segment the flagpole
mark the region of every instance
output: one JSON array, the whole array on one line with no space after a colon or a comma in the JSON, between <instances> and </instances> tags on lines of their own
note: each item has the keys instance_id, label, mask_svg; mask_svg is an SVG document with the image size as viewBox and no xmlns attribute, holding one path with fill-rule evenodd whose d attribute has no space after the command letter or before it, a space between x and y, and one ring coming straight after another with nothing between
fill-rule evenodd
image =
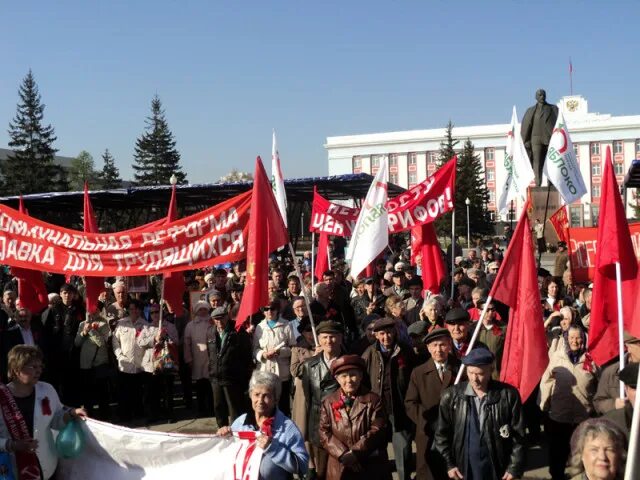
<instances>
[{"instance_id":1,"label":"flagpole","mask_svg":"<svg viewBox=\"0 0 640 480\"><path fill-rule=\"evenodd\" d=\"M317 335L312 313L310 307L310 301L302 283L302 277L301 272L296 259L295 251L290 240L289 244L289 248L292 256L294 268L299 279L301 279L301 292L305 300L306 309L309 317L313 336L316 347L319 346ZM313 279L313 273L312 276Z\"/></svg>"},{"instance_id":2,"label":"flagpole","mask_svg":"<svg viewBox=\"0 0 640 480\"><path fill-rule=\"evenodd\" d=\"M313 296L315 284L315 232L312 232L311 241L311 264L310 268L311 278L311 286L312 294Z\"/></svg>"},{"instance_id":3,"label":"flagpole","mask_svg":"<svg viewBox=\"0 0 640 480\"><path fill-rule=\"evenodd\" d=\"M615 262L616 278L617 307L618 319L618 329L619 351L619 368L620 372L625 366L624 349L624 324L623 317L621 273L621 267L620 262ZM619 381L620 398L624 400L625 396L624 384L622 380Z\"/></svg>"},{"instance_id":4,"label":"flagpole","mask_svg":"<svg viewBox=\"0 0 640 480\"><path fill-rule=\"evenodd\" d=\"M636 396L633 408L633 413L629 438L629 442L627 452L627 462L626 464L624 480L635 480L637 477L637 452L640 429L640 395L636 395ZM639 368L637 382L640 383L640 370Z\"/></svg>"},{"instance_id":5,"label":"flagpole","mask_svg":"<svg viewBox=\"0 0 640 480\"><path fill-rule=\"evenodd\" d=\"M452 211L452 217L451 224L452 222L451 241L451 294L450 298L453 300L454 292L454 274L453 274L455 267L455 216L456 210L455 212L455 205Z\"/></svg>"},{"instance_id":6,"label":"flagpole","mask_svg":"<svg viewBox=\"0 0 640 480\"><path fill-rule=\"evenodd\" d=\"M159 324L158 328L159 332L162 328L163 318L163 303L165 287L165 273L162 274L162 278L161 295L159 301Z\"/></svg>"},{"instance_id":7,"label":"flagpole","mask_svg":"<svg viewBox=\"0 0 640 480\"><path fill-rule=\"evenodd\" d=\"M464 354L466 354L472 350L479 335L480 330L482 326L483 319L486 313L488 306L492 300L492 296L488 295L483 307L480 317L477 323L473 334L469 344ZM458 384L461 378L464 371L465 365L461 364L454 384Z\"/></svg>"},{"instance_id":8,"label":"flagpole","mask_svg":"<svg viewBox=\"0 0 640 480\"><path fill-rule=\"evenodd\" d=\"M330 248L328 242L326 247L327 253L327 259L328 269L331 270L331 265Z\"/></svg>"}]
</instances>

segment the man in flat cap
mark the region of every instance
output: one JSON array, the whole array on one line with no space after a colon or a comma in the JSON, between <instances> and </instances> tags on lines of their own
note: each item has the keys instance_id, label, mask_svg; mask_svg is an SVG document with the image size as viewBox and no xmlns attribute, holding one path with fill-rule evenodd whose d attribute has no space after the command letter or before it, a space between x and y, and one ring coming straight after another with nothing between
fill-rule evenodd
<instances>
[{"instance_id":1,"label":"man in flat cap","mask_svg":"<svg viewBox=\"0 0 640 480\"><path fill-rule=\"evenodd\" d=\"M602 417L608 419L617 424L626 435L627 439L629 439L636 395L639 364L634 362L625 366L619 373L619 378L624 384L626 400L624 402L624 406L610 411Z\"/></svg>"},{"instance_id":2,"label":"man in flat cap","mask_svg":"<svg viewBox=\"0 0 640 480\"><path fill-rule=\"evenodd\" d=\"M431 356L426 363L420 365L413 370L405 398L405 406L407 414L416 426L416 480L425 480L447 478L447 469L441 455L433 448L434 436L438 420L440 399L442 392L454 382L460 362L452 353L451 335L446 328L438 328L433 330L422 339Z\"/></svg>"},{"instance_id":3,"label":"man in flat cap","mask_svg":"<svg viewBox=\"0 0 640 480\"><path fill-rule=\"evenodd\" d=\"M485 345L494 354L495 358L493 373L493 379L498 380L501 367L505 340L506 328L497 319L497 314L495 304L491 300L487 306L478 335L477 340ZM488 299L482 299L478 301L478 309L482 312ZM471 327L471 332L476 328L476 322Z\"/></svg>"},{"instance_id":4,"label":"man in flat cap","mask_svg":"<svg viewBox=\"0 0 640 480\"><path fill-rule=\"evenodd\" d=\"M445 326L451 335L453 346L453 352L458 359L460 359L465 356L471 339L470 320L470 316L468 312L461 308L453 308L446 313L445 320Z\"/></svg>"},{"instance_id":5,"label":"man in flat cap","mask_svg":"<svg viewBox=\"0 0 640 480\"><path fill-rule=\"evenodd\" d=\"M406 277L403 271L397 271L397 270L392 273L392 285L384 290L384 295L388 297L394 295L399 297L403 299L409 295L409 291L405 288Z\"/></svg>"},{"instance_id":6,"label":"man in flat cap","mask_svg":"<svg viewBox=\"0 0 640 480\"><path fill-rule=\"evenodd\" d=\"M487 348L474 348L462 360L468 379L445 390L440 403L439 418L435 439L436 448L445 459L448 477L452 479L481 480L494 479L511 480L522 477L524 469L524 423L521 411L522 407L519 393L514 387L491 379L494 355Z\"/></svg>"},{"instance_id":7,"label":"man in flat cap","mask_svg":"<svg viewBox=\"0 0 640 480\"><path fill-rule=\"evenodd\" d=\"M343 347L344 326L340 323L329 319L321 322L316 328L320 351L303 363L302 384L306 405L306 416L307 420L305 441L310 443L310 463L309 474L311 478L325 479L328 456L321 446L319 432L320 413L322 402L326 396L337 390L338 385L335 379L331 374L331 366L335 360L346 353Z\"/></svg>"},{"instance_id":8,"label":"man in flat cap","mask_svg":"<svg viewBox=\"0 0 640 480\"><path fill-rule=\"evenodd\" d=\"M411 472L411 461L412 453L411 448L414 426L408 417L404 405L404 401L411 373L416 361L413 350L410 346L398 342L398 335L394 318L380 318L374 324L374 333L377 341L362 354L370 380L372 391L381 397L383 405L389 417L390 435L393 448L397 474L400 480L409 480Z\"/></svg>"}]
</instances>

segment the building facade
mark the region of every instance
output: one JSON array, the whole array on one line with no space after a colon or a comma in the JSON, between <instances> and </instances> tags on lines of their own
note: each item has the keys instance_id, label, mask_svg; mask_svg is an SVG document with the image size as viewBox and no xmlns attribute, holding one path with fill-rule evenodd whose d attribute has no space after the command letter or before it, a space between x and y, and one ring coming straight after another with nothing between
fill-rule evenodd
<instances>
[{"instance_id":1,"label":"building facade","mask_svg":"<svg viewBox=\"0 0 640 480\"><path fill-rule=\"evenodd\" d=\"M569 212L572 226L589 226L595 224L598 218L602 176L602 164L607 147L611 146L615 173L621 192L625 174L633 160L640 159L640 115L628 116L616 116L589 112L587 99L579 95L561 97L557 105L565 118L588 192L581 199L570 206ZM406 188L411 187L436 171L440 146L445 134L444 128L346 136L328 137L325 145L328 155L328 175L363 172L373 174L377 172L380 162L384 157L388 157L389 181ZM518 216L524 202L517 202L512 213L500 217L496 212L496 205L506 178L504 161L507 134L510 124L498 124L465 127L453 127L453 138L459 140L458 148L462 149L464 141L468 138L472 141L484 167L484 175L490 197L488 208L496 220L508 220L509 215ZM623 194L628 216L633 216L633 211L629 204L636 199Z\"/></svg>"}]
</instances>

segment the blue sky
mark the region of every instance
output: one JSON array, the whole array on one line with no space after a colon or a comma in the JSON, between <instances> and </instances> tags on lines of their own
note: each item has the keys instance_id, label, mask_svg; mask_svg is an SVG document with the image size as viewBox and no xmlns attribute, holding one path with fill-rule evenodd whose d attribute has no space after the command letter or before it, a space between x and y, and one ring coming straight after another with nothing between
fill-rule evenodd
<instances>
[{"instance_id":1,"label":"blue sky","mask_svg":"<svg viewBox=\"0 0 640 480\"><path fill-rule=\"evenodd\" d=\"M124 178L130 178L135 139L142 133L154 93L160 95L190 183L213 182L233 168L250 171L257 154L269 160L272 128L276 128L285 177L295 177L327 174L327 156L323 146L327 136L440 127L450 119L458 126L509 122L512 104L517 106L520 116L533 101L535 89L545 87L550 101L569 93L568 63L571 56L574 67L574 92L588 97L591 111L615 114L640 114L637 17L640 3L629 1L606 2L546 1L529 2L417 1L152 1L64 1L4 2L0 8L0 148L8 145L7 125L15 114L18 87L28 68L32 68L46 107L45 120L55 126L60 154L72 157L87 149L101 166L100 154L109 147Z\"/></svg>"}]
</instances>

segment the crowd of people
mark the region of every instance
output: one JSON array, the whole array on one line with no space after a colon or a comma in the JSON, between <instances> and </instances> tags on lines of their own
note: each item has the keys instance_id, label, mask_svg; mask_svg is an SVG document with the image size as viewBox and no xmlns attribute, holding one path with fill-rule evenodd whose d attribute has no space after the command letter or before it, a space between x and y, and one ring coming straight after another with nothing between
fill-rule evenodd
<instances>
[{"instance_id":1,"label":"crowd of people","mask_svg":"<svg viewBox=\"0 0 640 480\"><path fill-rule=\"evenodd\" d=\"M208 271L185 272L185 314L177 317L160 299L162 277L151 279L148 293L128 293L126 278L108 279L96 313L85 312L83 278L73 278L71 282L47 274L49 305L43 312L32 312L20 303L15 280L7 276L0 311L0 370L9 391L0 390L0 397L9 395L25 418L29 435L16 441L5 419L0 424L0 451L36 451L46 479L53 474L41 448L44 428L35 433L38 416L25 398L46 381L50 399L59 398L51 427L57 428L66 416L84 415L132 426L175 420L177 406L184 407L195 417L215 417L221 436L240 430L254 430L265 453L260 469L261 478L289 478L294 474L308 479L389 478L394 469L400 480L419 479L515 479L523 476L527 448L543 441L548 447L549 471L554 480L570 475L591 480L620 478L626 454L640 354L640 339L625 335L626 356L624 370L615 362L600 369L587 353L591 291L588 285L575 285L567 268L566 245L559 245L554 273L539 269L539 280L550 359L538 389L523 403L516 389L499 381L508 317L508 307L486 298L504 257L498 241L485 248L449 249L447 265L456 265L439 294L424 293L419 269L411 265L408 250L400 243L376 262L371 277L351 279L341 251L335 250L331 268L312 282L310 258L305 253L296 272L290 259L271 257L268 303L248 318L237 320L246 274L244 263L216 267ZM469 344L477 322L481 322L478 340L470 351ZM619 380L625 383L626 398L620 398ZM14 386L24 378L32 391ZM386 452L389 445L393 452L392 469ZM454 383L461 368L464 372L458 385Z\"/></svg>"}]
</instances>

